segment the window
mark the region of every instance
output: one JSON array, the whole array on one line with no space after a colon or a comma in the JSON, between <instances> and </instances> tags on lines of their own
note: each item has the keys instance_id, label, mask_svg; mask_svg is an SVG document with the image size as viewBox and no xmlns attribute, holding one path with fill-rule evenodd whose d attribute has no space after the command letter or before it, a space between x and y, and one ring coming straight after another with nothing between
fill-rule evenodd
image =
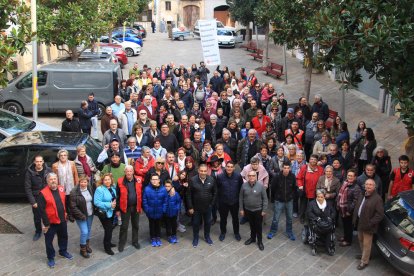
<instances>
[{"instance_id":1,"label":"window","mask_svg":"<svg viewBox=\"0 0 414 276\"><path fill-rule=\"evenodd\" d=\"M165 4L165 10L167 11L171 11L171 1L166 1Z\"/></svg>"},{"instance_id":2,"label":"window","mask_svg":"<svg viewBox=\"0 0 414 276\"><path fill-rule=\"evenodd\" d=\"M34 157L38 155L42 156L44 160L48 167L51 167L53 163L57 161L58 160L57 156L57 152L58 152L60 148L48 148L36 147L33 147L29 148L28 162L30 163L34 161Z\"/></svg>"},{"instance_id":3,"label":"window","mask_svg":"<svg viewBox=\"0 0 414 276\"><path fill-rule=\"evenodd\" d=\"M0 151L0 166L2 170L8 169L13 170L24 169L26 162L27 155L26 154L26 149L22 148L7 148L3 150Z\"/></svg>"},{"instance_id":4,"label":"window","mask_svg":"<svg viewBox=\"0 0 414 276\"><path fill-rule=\"evenodd\" d=\"M112 81L110 72L86 72L88 73L80 72L54 72L53 85L57 87L57 88L68 89L78 88L83 89L98 89L106 88L111 86L111 81Z\"/></svg>"},{"instance_id":5,"label":"window","mask_svg":"<svg viewBox=\"0 0 414 276\"><path fill-rule=\"evenodd\" d=\"M31 88L32 86L32 73L30 73L28 74L16 84L16 86L18 89ZM38 74L38 88L39 86L43 86L46 84L47 78L47 72L41 71L39 71Z\"/></svg>"}]
</instances>

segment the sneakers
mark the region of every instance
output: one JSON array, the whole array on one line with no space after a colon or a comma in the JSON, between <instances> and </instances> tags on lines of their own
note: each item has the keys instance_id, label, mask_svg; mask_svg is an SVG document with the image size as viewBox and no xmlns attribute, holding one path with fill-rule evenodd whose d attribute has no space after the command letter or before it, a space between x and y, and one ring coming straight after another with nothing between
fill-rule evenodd
<instances>
[{"instance_id":1,"label":"sneakers","mask_svg":"<svg viewBox=\"0 0 414 276\"><path fill-rule=\"evenodd\" d=\"M182 233L186 232L186 227L184 226L185 225L179 224L177 228L177 232L178 231Z\"/></svg>"},{"instance_id":2,"label":"sneakers","mask_svg":"<svg viewBox=\"0 0 414 276\"><path fill-rule=\"evenodd\" d=\"M222 241L225 239L225 233L221 233L219 237L219 240Z\"/></svg>"},{"instance_id":3,"label":"sneakers","mask_svg":"<svg viewBox=\"0 0 414 276\"><path fill-rule=\"evenodd\" d=\"M298 213L293 213L292 217L293 215L293 218L298 218Z\"/></svg>"},{"instance_id":4,"label":"sneakers","mask_svg":"<svg viewBox=\"0 0 414 276\"><path fill-rule=\"evenodd\" d=\"M295 241L296 239L294 234L292 233L294 232L286 232L286 235L290 240Z\"/></svg>"},{"instance_id":5,"label":"sneakers","mask_svg":"<svg viewBox=\"0 0 414 276\"><path fill-rule=\"evenodd\" d=\"M213 241L211 240L210 236L205 237L205 240L210 246L213 245Z\"/></svg>"},{"instance_id":6,"label":"sneakers","mask_svg":"<svg viewBox=\"0 0 414 276\"><path fill-rule=\"evenodd\" d=\"M170 237L168 237L167 241L171 244L175 243L173 241L173 239L171 235Z\"/></svg>"},{"instance_id":7,"label":"sneakers","mask_svg":"<svg viewBox=\"0 0 414 276\"><path fill-rule=\"evenodd\" d=\"M173 244L174 243L178 243L178 240L176 236L174 234L173 236L171 236Z\"/></svg>"},{"instance_id":8,"label":"sneakers","mask_svg":"<svg viewBox=\"0 0 414 276\"><path fill-rule=\"evenodd\" d=\"M194 238L192 244L195 249L198 245L199 239L198 238Z\"/></svg>"},{"instance_id":9,"label":"sneakers","mask_svg":"<svg viewBox=\"0 0 414 276\"><path fill-rule=\"evenodd\" d=\"M60 255L60 256L69 260L72 260L73 258L73 256L69 253L66 251L58 254Z\"/></svg>"},{"instance_id":10,"label":"sneakers","mask_svg":"<svg viewBox=\"0 0 414 276\"><path fill-rule=\"evenodd\" d=\"M152 238L151 241L151 246L153 247L157 247L158 245L155 238Z\"/></svg>"},{"instance_id":11,"label":"sneakers","mask_svg":"<svg viewBox=\"0 0 414 276\"><path fill-rule=\"evenodd\" d=\"M241 239L241 238L240 234L234 234L235 239L238 241L242 240Z\"/></svg>"},{"instance_id":12,"label":"sneakers","mask_svg":"<svg viewBox=\"0 0 414 276\"><path fill-rule=\"evenodd\" d=\"M162 245L162 243L160 237L157 237L156 240L157 247L163 246Z\"/></svg>"},{"instance_id":13,"label":"sneakers","mask_svg":"<svg viewBox=\"0 0 414 276\"><path fill-rule=\"evenodd\" d=\"M54 258L50 258L50 260L49 258L47 264L49 268L54 268L55 267L55 263Z\"/></svg>"},{"instance_id":14,"label":"sneakers","mask_svg":"<svg viewBox=\"0 0 414 276\"><path fill-rule=\"evenodd\" d=\"M33 241L36 241L40 239L41 235L41 233L38 233L36 232L33 237Z\"/></svg>"},{"instance_id":15,"label":"sneakers","mask_svg":"<svg viewBox=\"0 0 414 276\"><path fill-rule=\"evenodd\" d=\"M269 232L267 236L267 239L271 239L277 234L275 233Z\"/></svg>"}]
</instances>

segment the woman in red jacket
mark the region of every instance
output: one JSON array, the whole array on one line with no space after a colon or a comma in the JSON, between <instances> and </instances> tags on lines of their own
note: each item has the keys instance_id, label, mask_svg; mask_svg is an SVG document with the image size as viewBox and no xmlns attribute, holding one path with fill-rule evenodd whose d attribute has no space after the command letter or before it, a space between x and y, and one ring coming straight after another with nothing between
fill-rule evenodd
<instances>
[{"instance_id":1,"label":"woman in red jacket","mask_svg":"<svg viewBox=\"0 0 414 276\"><path fill-rule=\"evenodd\" d=\"M154 167L155 163L155 159L154 158L150 153L150 148L149 148L145 146L143 147L142 148L142 155L136 161L134 167L135 175L140 178L142 184L146 174L150 168Z\"/></svg>"}]
</instances>

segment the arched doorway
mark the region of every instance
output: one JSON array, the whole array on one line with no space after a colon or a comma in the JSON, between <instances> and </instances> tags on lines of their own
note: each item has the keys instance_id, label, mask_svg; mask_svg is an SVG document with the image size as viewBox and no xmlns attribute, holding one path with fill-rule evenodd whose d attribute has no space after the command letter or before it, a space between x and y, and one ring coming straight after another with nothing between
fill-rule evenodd
<instances>
[{"instance_id":1,"label":"arched doorway","mask_svg":"<svg viewBox=\"0 0 414 276\"><path fill-rule=\"evenodd\" d=\"M214 8L214 18L218 19L217 20L222 22L225 26L229 26L234 27L235 25L235 23L232 19L231 21L229 6L225 5L221 5Z\"/></svg>"},{"instance_id":2,"label":"arched doorway","mask_svg":"<svg viewBox=\"0 0 414 276\"><path fill-rule=\"evenodd\" d=\"M185 26L189 29L194 29L194 26L196 22L200 17L200 9L198 6L192 5L188 5L183 8L183 22Z\"/></svg>"}]
</instances>

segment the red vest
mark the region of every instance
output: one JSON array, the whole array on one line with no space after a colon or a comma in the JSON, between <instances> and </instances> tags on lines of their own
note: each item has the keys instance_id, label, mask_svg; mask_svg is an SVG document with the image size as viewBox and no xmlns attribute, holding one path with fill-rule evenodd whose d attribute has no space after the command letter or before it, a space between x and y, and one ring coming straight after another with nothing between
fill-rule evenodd
<instances>
[{"instance_id":1,"label":"red vest","mask_svg":"<svg viewBox=\"0 0 414 276\"><path fill-rule=\"evenodd\" d=\"M391 196L396 196L398 193L412 189L412 180L414 171L410 169L409 168L406 174L405 173L403 178L401 178L401 173L400 168L397 168L393 171L395 176L394 181L391 192Z\"/></svg>"},{"instance_id":2,"label":"red vest","mask_svg":"<svg viewBox=\"0 0 414 276\"><path fill-rule=\"evenodd\" d=\"M49 220L50 224L60 224L61 222L58 213L55 200L49 187L47 186L41 190L41 192L46 202L45 212ZM65 215L66 217L66 203L65 205L66 200L66 196L64 191L64 187L59 185L58 188L59 193L64 209Z\"/></svg>"},{"instance_id":3,"label":"red vest","mask_svg":"<svg viewBox=\"0 0 414 276\"><path fill-rule=\"evenodd\" d=\"M124 177L122 177L118 179L119 194L120 202L120 210L124 213L126 213L128 201L128 188L123 184ZM142 182L141 178L137 177L135 177L135 186L137 198L137 212L141 212L142 210Z\"/></svg>"},{"instance_id":4,"label":"red vest","mask_svg":"<svg viewBox=\"0 0 414 276\"><path fill-rule=\"evenodd\" d=\"M295 135L291 129L286 129L284 135L285 133L285 137L289 134L291 134L294 138L294 142L299 149L301 150L303 149L303 145L302 140L303 142L303 137L304 131L303 131L299 129L297 133Z\"/></svg>"},{"instance_id":5,"label":"red vest","mask_svg":"<svg viewBox=\"0 0 414 276\"><path fill-rule=\"evenodd\" d=\"M179 164L174 162L174 169L177 176L178 176L179 170ZM171 168L168 163L165 163L165 170L167 170L169 176L171 177L171 173L170 168Z\"/></svg>"}]
</instances>

